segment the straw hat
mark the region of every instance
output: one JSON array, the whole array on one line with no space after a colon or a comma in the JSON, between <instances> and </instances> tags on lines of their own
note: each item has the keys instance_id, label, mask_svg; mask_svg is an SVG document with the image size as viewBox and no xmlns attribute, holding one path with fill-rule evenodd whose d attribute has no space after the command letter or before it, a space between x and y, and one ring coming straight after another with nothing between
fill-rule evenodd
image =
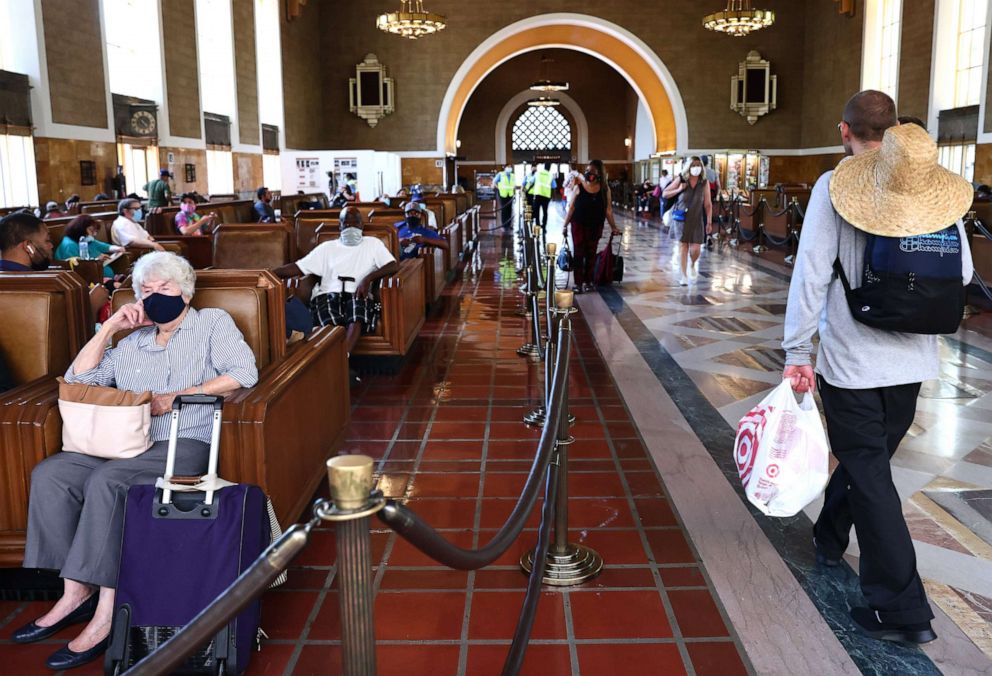
<instances>
[{"instance_id":1,"label":"straw hat","mask_svg":"<svg viewBox=\"0 0 992 676\"><path fill-rule=\"evenodd\" d=\"M933 233L954 224L967 213L972 204L974 195L971 184L964 178L939 166L937 145L924 129L915 124L904 124L887 129L880 147L842 160L833 173L829 186L831 200L837 212L854 227L870 234L894 237L902 237Z\"/></svg>"}]
</instances>

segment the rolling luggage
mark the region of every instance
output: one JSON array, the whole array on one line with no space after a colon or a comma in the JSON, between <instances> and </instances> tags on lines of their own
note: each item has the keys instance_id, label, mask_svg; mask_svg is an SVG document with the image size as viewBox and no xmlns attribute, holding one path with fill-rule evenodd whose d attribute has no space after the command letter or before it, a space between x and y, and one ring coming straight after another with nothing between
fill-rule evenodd
<instances>
[{"instance_id":1,"label":"rolling luggage","mask_svg":"<svg viewBox=\"0 0 992 676\"><path fill-rule=\"evenodd\" d=\"M179 492L150 485L131 486L126 497L124 531L113 623L104 665L106 675L122 674L148 654L157 649L215 599L260 555L270 542L271 532L266 497L261 489L254 485L236 484L202 492ZM187 660L177 674L241 674L247 669L250 653L258 645L260 604L257 599ZM207 478L216 477L223 399L215 396L187 395L175 397L164 482L182 481L173 476L179 416L184 405L212 405L213 425Z\"/></svg>"}]
</instances>

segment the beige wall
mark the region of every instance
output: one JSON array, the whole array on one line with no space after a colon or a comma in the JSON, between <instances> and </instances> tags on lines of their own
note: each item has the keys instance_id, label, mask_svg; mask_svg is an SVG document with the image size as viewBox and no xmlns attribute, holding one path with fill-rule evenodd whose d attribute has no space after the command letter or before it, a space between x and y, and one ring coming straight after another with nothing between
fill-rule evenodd
<instances>
[{"instance_id":1,"label":"beige wall","mask_svg":"<svg viewBox=\"0 0 992 676\"><path fill-rule=\"evenodd\" d=\"M322 5L312 4L304 8L303 18L287 23L284 15L281 19L281 40L283 71L285 141L287 148L304 149L335 148L325 142L324 133L326 113L323 108L323 80L320 72L333 61L345 58L335 50L331 59L322 54L320 13ZM348 106L346 80L337 83L336 91L343 92L345 112ZM340 148L362 147L349 145ZM334 34L338 34L338 29L331 29Z\"/></svg>"},{"instance_id":2,"label":"beige wall","mask_svg":"<svg viewBox=\"0 0 992 676\"><path fill-rule=\"evenodd\" d=\"M169 167L175 176L171 184L178 195L184 192L197 192L207 195L207 171L205 150L169 147L161 147L159 151L160 163L165 166L169 151L174 154L174 163ZM196 173L196 180L192 182L185 182L185 164L194 164Z\"/></svg>"},{"instance_id":3,"label":"beige wall","mask_svg":"<svg viewBox=\"0 0 992 676\"><path fill-rule=\"evenodd\" d=\"M992 185L992 144L979 144L976 149L976 158L974 179L975 183Z\"/></svg>"},{"instance_id":4,"label":"beige wall","mask_svg":"<svg viewBox=\"0 0 992 676\"><path fill-rule=\"evenodd\" d=\"M52 112L52 121L56 123L102 128L108 128L107 100L103 57L100 8L99 0L42 0L41 5L45 39L45 47Z\"/></svg>"},{"instance_id":5,"label":"beige wall","mask_svg":"<svg viewBox=\"0 0 992 676\"><path fill-rule=\"evenodd\" d=\"M234 163L234 191L240 193L254 193L257 188L263 185L262 155L253 153L235 153L231 155Z\"/></svg>"},{"instance_id":6,"label":"beige wall","mask_svg":"<svg viewBox=\"0 0 992 676\"><path fill-rule=\"evenodd\" d=\"M47 200L63 202L71 194L79 194L82 200L90 200L99 192L110 192L110 181L116 172L117 161L116 144L110 143L34 137L34 144L39 200L42 207ZM82 186L81 182L79 161L88 161L95 162L97 184L92 186Z\"/></svg>"},{"instance_id":7,"label":"beige wall","mask_svg":"<svg viewBox=\"0 0 992 676\"><path fill-rule=\"evenodd\" d=\"M810 0L806 5L805 46L804 50L805 68L803 77L806 84L802 101L802 129L801 142L795 147L814 148L835 146L841 144L837 128L844 104L860 88L863 21L863 12L858 12L854 18L838 14L835 2Z\"/></svg>"},{"instance_id":8,"label":"beige wall","mask_svg":"<svg viewBox=\"0 0 992 676\"><path fill-rule=\"evenodd\" d=\"M168 100L170 134L174 136L192 138L202 138L198 70L197 44L194 9L194 0L163 0L162 5L162 24L166 47L164 54L166 85Z\"/></svg>"},{"instance_id":9,"label":"beige wall","mask_svg":"<svg viewBox=\"0 0 992 676\"><path fill-rule=\"evenodd\" d=\"M900 115L909 115L917 117L926 122L928 118L935 9L935 0L913 0L912 5L906 4L903 11L900 62L898 88L898 107Z\"/></svg>"},{"instance_id":10,"label":"beige wall","mask_svg":"<svg viewBox=\"0 0 992 676\"><path fill-rule=\"evenodd\" d=\"M238 120L240 142L244 144L261 145L260 132L255 33L254 0L233 0L233 32L235 59Z\"/></svg>"},{"instance_id":11,"label":"beige wall","mask_svg":"<svg viewBox=\"0 0 992 676\"><path fill-rule=\"evenodd\" d=\"M812 186L823 173L834 168L843 158L843 154L822 154L806 156L770 156L769 175L771 184L786 183L806 183Z\"/></svg>"},{"instance_id":12,"label":"beige wall","mask_svg":"<svg viewBox=\"0 0 992 676\"><path fill-rule=\"evenodd\" d=\"M406 186L417 184L443 184L443 167L436 167L436 160L444 158L401 158L402 185Z\"/></svg>"}]
</instances>

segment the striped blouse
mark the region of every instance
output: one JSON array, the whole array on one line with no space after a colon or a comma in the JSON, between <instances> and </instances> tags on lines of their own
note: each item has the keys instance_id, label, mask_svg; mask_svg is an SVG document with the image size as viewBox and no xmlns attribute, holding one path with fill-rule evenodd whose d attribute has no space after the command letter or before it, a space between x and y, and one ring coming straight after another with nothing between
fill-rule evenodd
<instances>
[{"instance_id":1,"label":"striped blouse","mask_svg":"<svg viewBox=\"0 0 992 676\"><path fill-rule=\"evenodd\" d=\"M134 392L150 391L156 394L171 393L200 385L221 375L229 375L244 387L252 387L259 378L253 353L229 314L224 310L212 308L197 310L191 307L180 326L164 347L156 343L156 326L140 328L121 340L117 347L106 350L99 365L84 373L74 374L71 365L65 376L67 381L102 386L111 386ZM185 409L180 417L179 437L211 442L212 408L204 406L194 406ZM152 417L150 438L153 442L169 439L170 415Z\"/></svg>"}]
</instances>

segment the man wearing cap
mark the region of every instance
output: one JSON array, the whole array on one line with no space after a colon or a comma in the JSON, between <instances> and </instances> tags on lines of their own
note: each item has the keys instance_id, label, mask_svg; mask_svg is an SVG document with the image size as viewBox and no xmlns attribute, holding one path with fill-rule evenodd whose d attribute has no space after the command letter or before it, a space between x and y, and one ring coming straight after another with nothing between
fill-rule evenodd
<instances>
[{"instance_id":1,"label":"man wearing cap","mask_svg":"<svg viewBox=\"0 0 992 676\"><path fill-rule=\"evenodd\" d=\"M400 239L401 253L401 261L418 257L422 248L426 246L448 250L449 246L447 241L434 230L423 225L421 216L427 212L423 203L412 201L406 203L404 211L405 219L395 224Z\"/></svg>"},{"instance_id":2,"label":"man wearing cap","mask_svg":"<svg viewBox=\"0 0 992 676\"><path fill-rule=\"evenodd\" d=\"M854 320L842 283L832 269L836 260L854 283L862 279L868 234L885 237L908 237L937 232L957 223L961 237L962 283L969 283L973 270L961 219L971 205L971 191L965 180L938 166L936 145L923 129L911 124L897 126L895 103L885 93L864 90L847 102L839 129L848 157L819 179L811 195L790 287L784 330L785 374L796 392L820 390L832 452L840 462L826 489L824 505L812 531L818 564L837 567L849 544L851 525L856 529L860 550L859 579L868 607L853 607L851 615L861 630L871 638L922 644L936 639L929 620L934 617L916 566L915 552L891 472L890 459L913 422L921 382L939 376L937 336L881 330ZM820 341L813 371L813 336L818 333Z\"/></svg>"},{"instance_id":3,"label":"man wearing cap","mask_svg":"<svg viewBox=\"0 0 992 676\"><path fill-rule=\"evenodd\" d=\"M420 210L427 225L435 230L438 230L438 223L434 211L428 208L421 193L417 192L413 196L410 201L419 204Z\"/></svg>"},{"instance_id":4,"label":"man wearing cap","mask_svg":"<svg viewBox=\"0 0 992 676\"><path fill-rule=\"evenodd\" d=\"M160 213L163 207L169 206L171 198L171 190L167 180L171 175L167 168L160 169L160 178L144 185L143 188L148 194L148 207L150 213Z\"/></svg>"},{"instance_id":5,"label":"man wearing cap","mask_svg":"<svg viewBox=\"0 0 992 676\"><path fill-rule=\"evenodd\" d=\"M317 281L309 301L314 326L334 325L347 327L347 348L350 353L361 336L363 328L372 331L381 311L371 292L373 282L398 272L398 263L380 239L363 236L363 225L360 212L356 207L346 206L340 212L340 238L322 243L300 260L274 269L274 273L281 278L312 277L309 282Z\"/></svg>"}]
</instances>

